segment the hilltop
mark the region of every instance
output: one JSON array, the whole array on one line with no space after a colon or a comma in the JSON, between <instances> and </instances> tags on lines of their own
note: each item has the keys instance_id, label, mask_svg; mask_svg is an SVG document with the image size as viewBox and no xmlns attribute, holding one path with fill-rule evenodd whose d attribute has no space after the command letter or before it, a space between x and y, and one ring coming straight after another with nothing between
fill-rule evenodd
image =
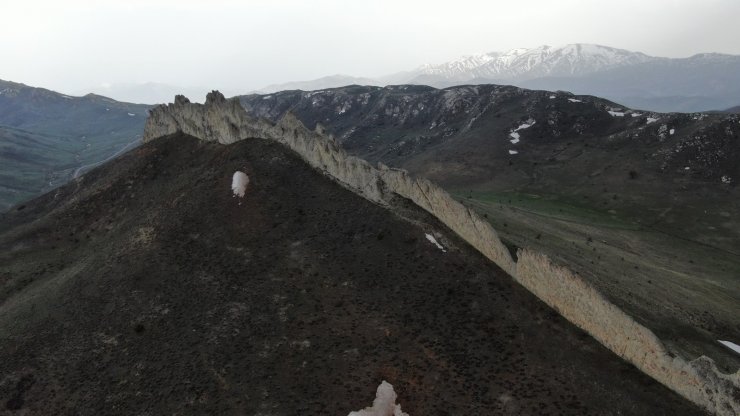
<instances>
[{"instance_id":1,"label":"hilltop","mask_svg":"<svg viewBox=\"0 0 740 416\"><path fill-rule=\"evenodd\" d=\"M179 134L156 139L5 216L0 223L3 270L0 304L0 369L4 375L0 388L5 410L61 414L202 413L343 414L368 406L381 379L393 383L405 411L417 415L484 413L698 415L702 411L617 358L517 284L431 216L402 198L396 198L392 212L341 187L278 143L256 138L222 146ZM243 197L234 196L230 187L236 170L246 172L250 180Z\"/></svg>"}]
</instances>

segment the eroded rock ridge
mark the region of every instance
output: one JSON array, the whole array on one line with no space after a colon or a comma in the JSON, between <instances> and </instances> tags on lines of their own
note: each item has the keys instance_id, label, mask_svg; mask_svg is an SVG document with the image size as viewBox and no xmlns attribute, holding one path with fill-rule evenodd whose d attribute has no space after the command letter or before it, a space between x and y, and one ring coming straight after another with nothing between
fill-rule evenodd
<instances>
[{"instance_id":1,"label":"eroded rock ridge","mask_svg":"<svg viewBox=\"0 0 740 416\"><path fill-rule=\"evenodd\" d=\"M215 91L208 94L205 104L190 103L184 96L177 96L173 104L159 106L152 110L145 127L144 142L179 132L204 140L227 144L251 138L271 139L288 146L313 167L322 171L345 187L378 204L387 205L394 195L405 197L433 215L489 259L494 262L525 287L571 322L583 329L612 351L664 385L711 412L720 415L740 415L740 373L726 374L720 372L710 358L704 357L691 361L670 354L652 331L638 323L599 293L594 287L563 266L555 265L546 256L528 249L519 250L516 263L489 223L450 196L446 191L425 179L411 177L407 172L378 164L377 168L363 160L349 155L329 136L324 135L320 125L312 132L289 112L274 124L267 120L250 117L236 99L225 99L221 93Z\"/></svg>"}]
</instances>

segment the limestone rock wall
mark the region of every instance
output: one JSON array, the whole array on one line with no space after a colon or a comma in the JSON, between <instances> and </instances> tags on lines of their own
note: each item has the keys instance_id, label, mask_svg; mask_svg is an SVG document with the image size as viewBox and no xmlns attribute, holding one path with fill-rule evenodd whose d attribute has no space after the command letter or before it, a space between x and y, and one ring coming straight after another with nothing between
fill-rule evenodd
<instances>
[{"instance_id":1,"label":"limestone rock wall","mask_svg":"<svg viewBox=\"0 0 740 416\"><path fill-rule=\"evenodd\" d=\"M206 140L225 144L256 137L275 140L291 148L312 166L322 171L347 188L376 203L386 205L394 193L407 198L433 215L484 255L510 274L516 280L574 324L585 330L606 347L633 364L653 378L697 404L718 415L740 415L740 373L722 374L711 359L704 357L688 362L680 357L671 357L654 334L611 303L589 284L563 267L554 265L546 256L527 250L520 250L516 264L490 224L439 187L424 178L413 178L406 171L388 168L380 163L377 169L363 160L346 154L332 138L324 135L320 125L315 132L308 129L289 112L277 124L250 117L236 99L226 100L218 91L208 94L205 105L191 103L184 96L176 96L174 104L160 106L152 110L146 124L144 142L166 135L181 132Z\"/></svg>"},{"instance_id":2,"label":"limestone rock wall","mask_svg":"<svg viewBox=\"0 0 740 416\"><path fill-rule=\"evenodd\" d=\"M718 415L740 415L740 372L733 374L722 374L712 360L703 356L689 363L684 358L668 354L662 343L652 331L637 322L608 300L592 286L566 268L554 265L547 256L526 249L519 250L515 279L568 320L586 331L603 345L656 380L697 404Z\"/></svg>"}]
</instances>

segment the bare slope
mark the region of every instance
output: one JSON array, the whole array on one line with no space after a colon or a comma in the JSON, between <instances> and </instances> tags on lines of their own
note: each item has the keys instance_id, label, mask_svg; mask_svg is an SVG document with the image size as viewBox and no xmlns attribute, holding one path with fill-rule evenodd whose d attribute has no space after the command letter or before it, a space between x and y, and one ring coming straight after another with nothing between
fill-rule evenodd
<instances>
[{"instance_id":1,"label":"bare slope","mask_svg":"<svg viewBox=\"0 0 740 416\"><path fill-rule=\"evenodd\" d=\"M393 384L409 414L612 414L679 415L700 413L695 407L626 364L563 319L431 217L399 198L393 204L404 219L334 184L277 143L255 139L224 146L180 135L157 139L4 216L0 224L0 375L1 414L62 414L342 414L363 407L382 378ZM233 197L229 187L235 170L247 172L251 180L243 199ZM433 233L446 249L443 253L424 236Z\"/></svg>"}]
</instances>

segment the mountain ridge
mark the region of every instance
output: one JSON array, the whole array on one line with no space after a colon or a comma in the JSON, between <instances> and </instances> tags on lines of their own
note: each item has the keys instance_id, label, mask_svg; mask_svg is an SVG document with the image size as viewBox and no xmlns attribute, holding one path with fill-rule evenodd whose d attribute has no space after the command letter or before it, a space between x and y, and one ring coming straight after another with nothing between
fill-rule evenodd
<instances>
[{"instance_id":1,"label":"mountain ridge","mask_svg":"<svg viewBox=\"0 0 740 416\"><path fill-rule=\"evenodd\" d=\"M417 69L422 75L440 75L446 80L465 82L475 78L485 78L499 80L521 80L546 76L561 75L580 75L592 72L656 60L661 58L650 57L644 54L595 44L569 44L558 47L553 47L546 45L533 48L519 48L504 52L492 52L482 55L488 59L482 59L479 64L465 67L458 76L455 76L456 61L434 65L427 64Z\"/></svg>"},{"instance_id":2,"label":"mountain ridge","mask_svg":"<svg viewBox=\"0 0 740 416\"><path fill-rule=\"evenodd\" d=\"M740 208L737 183L740 167L735 161L740 155L740 122L737 115L662 113L633 110L601 98L560 92L534 91L508 86L482 85L460 86L440 90L424 86L408 85L381 88L356 86L309 92L294 91L239 97L249 114L278 122L288 111L308 126L319 125L352 155L407 171L435 182L490 221L509 247L536 247L595 283L612 301L656 331L676 354L693 358L704 353L718 360L728 372L740 368L740 360L715 340L740 337L740 328L736 324L740 292L736 273L740 270ZM669 294L687 291L698 294L687 303ZM674 276L691 276L686 282Z\"/></svg>"},{"instance_id":3,"label":"mountain ridge","mask_svg":"<svg viewBox=\"0 0 740 416\"><path fill-rule=\"evenodd\" d=\"M705 414L700 409L619 359L537 299L433 217L403 198L394 198L396 214L340 186L277 141L252 137L226 146L178 133L155 139L18 210L0 216L0 259L9 272L0 271L0 373L2 414L113 415L147 414L216 415L270 414L339 415L366 406L382 379L391 383L409 415L463 414L552 413L650 416L663 413L684 416ZM251 178L243 196L235 196L230 187L235 170ZM445 247L444 252L428 240L427 234ZM282 124L289 136L293 122ZM210 112L215 122L225 114Z\"/></svg>"},{"instance_id":4,"label":"mountain ridge","mask_svg":"<svg viewBox=\"0 0 740 416\"><path fill-rule=\"evenodd\" d=\"M732 399L740 385L740 371L736 368L724 374L712 360L703 355L690 361L670 352L654 333L613 304L590 283L561 265L554 265L546 256L524 247L509 255L488 221L427 179L410 176L406 171L390 168L380 163L377 169L367 162L347 154L332 136L326 136L322 125L317 125L315 130L309 130L288 111L275 123L248 115L236 98L227 100L216 90L208 96L204 105L193 104L183 97L176 97L174 104L155 108L147 123L145 137L147 142L161 136L178 132L188 133L203 140L229 144L258 137L276 140L296 152L308 163L347 188L369 200L387 206L389 198L399 196L407 199L431 214L508 273L517 281L572 322L587 331L604 345L662 383L696 403L717 414L734 414L739 404ZM533 121L517 130L525 129L534 125Z\"/></svg>"},{"instance_id":5,"label":"mountain ridge","mask_svg":"<svg viewBox=\"0 0 740 416\"><path fill-rule=\"evenodd\" d=\"M534 48L520 48L505 52L494 52L470 55L440 64L426 64L411 70L374 78L349 77L330 84L330 78L294 83L273 85L268 92L291 89L313 90L345 86L349 83L379 86L402 84L421 84L441 88L463 84L505 84L534 89L565 90L578 94L600 96L633 108L665 112L687 112L708 111L734 106L740 96L740 56L716 53L698 53L686 58L669 58L649 56L643 53L593 44L570 44L560 47L541 46Z\"/></svg>"}]
</instances>

